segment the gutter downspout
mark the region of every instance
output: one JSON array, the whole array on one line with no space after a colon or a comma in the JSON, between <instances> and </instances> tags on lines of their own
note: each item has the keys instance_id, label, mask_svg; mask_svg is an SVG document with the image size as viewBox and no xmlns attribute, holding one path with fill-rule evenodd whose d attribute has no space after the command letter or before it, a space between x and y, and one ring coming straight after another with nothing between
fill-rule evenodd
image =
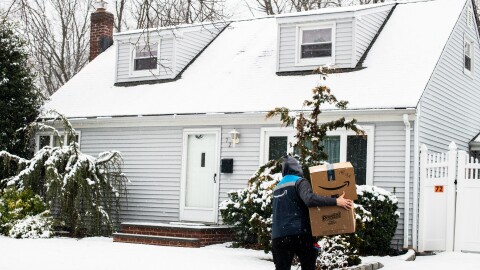
<instances>
[{"instance_id":1,"label":"gutter downspout","mask_svg":"<svg viewBox=\"0 0 480 270\"><path fill-rule=\"evenodd\" d=\"M410 205L410 157L411 153L410 149L411 139L411 127L408 114L403 114L403 121L405 125L405 132L406 130L405 137L405 176L404 209L404 237L403 248L408 248L409 242L409 227Z\"/></svg>"},{"instance_id":2,"label":"gutter downspout","mask_svg":"<svg viewBox=\"0 0 480 270\"><path fill-rule=\"evenodd\" d=\"M412 224L413 222L412 235L412 244L414 249L418 249L418 241L417 237L418 225L418 213L419 209L418 208L419 200L418 196L419 192L419 122L421 111L421 106L418 106L415 122L414 133L414 175L413 179L414 183L413 192L413 219Z\"/></svg>"}]
</instances>

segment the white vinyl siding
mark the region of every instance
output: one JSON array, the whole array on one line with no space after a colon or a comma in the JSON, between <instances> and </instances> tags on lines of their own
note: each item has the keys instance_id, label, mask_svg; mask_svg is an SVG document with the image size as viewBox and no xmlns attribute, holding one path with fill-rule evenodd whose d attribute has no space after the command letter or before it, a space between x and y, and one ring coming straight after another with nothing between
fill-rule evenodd
<instances>
[{"instance_id":1,"label":"white vinyl siding","mask_svg":"<svg viewBox=\"0 0 480 270\"><path fill-rule=\"evenodd\" d=\"M383 12L374 13L355 18L356 22L356 29L355 35L356 39L355 52L355 65L356 65L365 52L368 47L379 30L385 21L390 11L381 11Z\"/></svg>"},{"instance_id":2,"label":"white vinyl siding","mask_svg":"<svg viewBox=\"0 0 480 270\"><path fill-rule=\"evenodd\" d=\"M95 156L104 151L115 150L120 151L124 159L123 170L131 182L128 186L128 207L124 205L121 215L122 221L144 221L148 222L163 221L178 221L179 211L182 143L182 129L178 127L172 128L134 127L136 128L116 128L82 129L82 152Z\"/></svg>"},{"instance_id":3,"label":"white vinyl siding","mask_svg":"<svg viewBox=\"0 0 480 270\"><path fill-rule=\"evenodd\" d=\"M395 194L399 201L398 205L401 215L398 220L398 225L392 244L401 248L403 243L404 218L405 180L405 126L403 122L384 122L375 124L375 137L374 178L373 185L383 188ZM414 141L413 122L411 122L412 130L411 129L410 147L411 151L410 160L410 188L409 192L410 204L409 230L408 234L412 236L413 212L413 189ZM413 244L410 238L408 245Z\"/></svg>"},{"instance_id":4,"label":"white vinyl siding","mask_svg":"<svg viewBox=\"0 0 480 270\"><path fill-rule=\"evenodd\" d=\"M480 124L480 112L477 107L480 102L480 77L478 72L474 72L471 76L464 73L464 36L471 36L473 41L473 55L480 55L478 37L475 28L468 28L464 9L444 49L420 102L419 140L420 144L425 143L430 150L436 152L446 152L451 141L455 142L460 150L468 150L468 142L479 132ZM471 66L475 67L479 65L478 57L473 57ZM467 1L467 6L471 5L471 1Z\"/></svg>"},{"instance_id":5,"label":"white vinyl siding","mask_svg":"<svg viewBox=\"0 0 480 270\"><path fill-rule=\"evenodd\" d=\"M321 64L325 64L320 62L315 64L305 65L296 65L297 37L297 24L282 24L279 28L279 33L278 72L305 70L312 70L316 68ZM333 49L335 53L335 63L331 63L337 68L346 68L351 66L352 50L352 19L351 19L337 21L323 21L315 22L312 26L319 23L335 23L336 27L335 26L336 32L332 35L336 38L333 42L335 47Z\"/></svg>"},{"instance_id":6,"label":"white vinyl siding","mask_svg":"<svg viewBox=\"0 0 480 270\"><path fill-rule=\"evenodd\" d=\"M128 207L124 207L121 213L122 221L166 222L179 220L181 170L182 166L182 141L183 127L144 127L109 128L89 128L81 129L82 139L82 152L95 156L101 152L111 150L117 150L121 152L124 159L124 172L131 182L128 186L128 194L129 198ZM221 173L219 177L219 203L226 199L229 191L246 188L248 179L253 175L258 168L260 163L261 134L262 128L271 130L273 126L251 125L224 125L218 127L222 129L221 142L221 158L232 158L234 162L233 173ZM404 187L405 131L403 122L391 122L361 123L361 125L374 125L374 161L373 184L395 193L399 200L399 211L403 214ZM240 134L240 143L234 147L230 147L230 136L229 132L235 128ZM401 246L403 238L403 215L399 219L399 226L394 239L398 239ZM412 155L411 159L413 162L413 135L412 138Z\"/></svg>"},{"instance_id":7,"label":"white vinyl siding","mask_svg":"<svg viewBox=\"0 0 480 270\"><path fill-rule=\"evenodd\" d=\"M177 37L176 52L176 62L175 69L177 74L183 70L193 59L197 55L216 37L221 30L221 27L212 27L207 29L203 28L198 31L186 32L181 36Z\"/></svg>"}]
</instances>

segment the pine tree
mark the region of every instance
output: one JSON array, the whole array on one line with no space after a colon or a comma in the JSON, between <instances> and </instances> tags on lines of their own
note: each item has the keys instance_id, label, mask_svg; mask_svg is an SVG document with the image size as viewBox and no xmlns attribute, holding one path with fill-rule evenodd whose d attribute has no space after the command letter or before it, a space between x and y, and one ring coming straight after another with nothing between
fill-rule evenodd
<instances>
[{"instance_id":1,"label":"pine tree","mask_svg":"<svg viewBox=\"0 0 480 270\"><path fill-rule=\"evenodd\" d=\"M35 77L29 67L29 56L26 50L25 42L15 31L14 25L5 20L0 20L0 151L4 150L16 155L27 157L32 155L31 143L27 132L21 129L37 118L42 101L41 95L34 83Z\"/></svg>"}]
</instances>

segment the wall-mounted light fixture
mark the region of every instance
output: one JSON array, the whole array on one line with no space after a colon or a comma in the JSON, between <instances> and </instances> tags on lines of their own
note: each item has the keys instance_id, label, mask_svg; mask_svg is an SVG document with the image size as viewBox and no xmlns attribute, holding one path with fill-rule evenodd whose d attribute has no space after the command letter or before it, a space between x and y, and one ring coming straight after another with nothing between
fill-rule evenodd
<instances>
[{"instance_id":1,"label":"wall-mounted light fixture","mask_svg":"<svg viewBox=\"0 0 480 270\"><path fill-rule=\"evenodd\" d=\"M239 143L239 137L240 133L235 129L233 129L233 130L229 132L230 138L230 142L226 141L229 143L229 147L232 147L233 144L233 147L235 147L235 145Z\"/></svg>"}]
</instances>

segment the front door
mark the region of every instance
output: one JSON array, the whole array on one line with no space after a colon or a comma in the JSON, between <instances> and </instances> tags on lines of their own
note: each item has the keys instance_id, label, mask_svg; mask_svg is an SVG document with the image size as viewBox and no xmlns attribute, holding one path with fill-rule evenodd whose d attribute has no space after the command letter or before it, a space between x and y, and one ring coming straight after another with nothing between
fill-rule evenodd
<instances>
[{"instance_id":1,"label":"front door","mask_svg":"<svg viewBox=\"0 0 480 270\"><path fill-rule=\"evenodd\" d=\"M218 183L219 177L218 167L219 169L219 145L220 129L198 129L196 130L184 130L184 140L182 183L182 191L180 213L180 219L183 221L208 222L215 223L217 219Z\"/></svg>"}]
</instances>

